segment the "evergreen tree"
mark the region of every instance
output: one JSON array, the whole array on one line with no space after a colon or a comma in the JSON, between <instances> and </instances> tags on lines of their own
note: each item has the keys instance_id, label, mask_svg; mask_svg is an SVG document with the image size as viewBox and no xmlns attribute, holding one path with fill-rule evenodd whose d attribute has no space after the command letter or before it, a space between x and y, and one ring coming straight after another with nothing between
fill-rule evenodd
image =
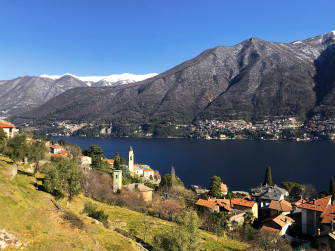
<instances>
[{"instance_id":1,"label":"evergreen tree","mask_svg":"<svg viewBox=\"0 0 335 251\"><path fill-rule=\"evenodd\" d=\"M220 198L222 197L221 186L221 178L217 176L213 176L211 179L209 191L209 195L212 197L216 198Z\"/></svg>"},{"instance_id":2,"label":"evergreen tree","mask_svg":"<svg viewBox=\"0 0 335 251\"><path fill-rule=\"evenodd\" d=\"M330 178L329 194L330 195L332 195L332 201L334 201L335 199L335 182L333 178Z\"/></svg>"},{"instance_id":3,"label":"evergreen tree","mask_svg":"<svg viewBox=\"0 0 335 251\"><path fill-rule=\"evenodd\" d=\"M176 179L175 170L173 166L171 168L171 185L173 188L176 184Z\"/></svg>"},{"instance_id":4,"label":"evergreen tree","mask_svg":"<svg viewBox=\"0 0 335 251\"><path fill-rule=\"evenodd\" d=\"M269 165L266 169L265 179L263 185L267 185L271 186L273 185L272 178L271 169Z\"/></svg>"}]
</instances>

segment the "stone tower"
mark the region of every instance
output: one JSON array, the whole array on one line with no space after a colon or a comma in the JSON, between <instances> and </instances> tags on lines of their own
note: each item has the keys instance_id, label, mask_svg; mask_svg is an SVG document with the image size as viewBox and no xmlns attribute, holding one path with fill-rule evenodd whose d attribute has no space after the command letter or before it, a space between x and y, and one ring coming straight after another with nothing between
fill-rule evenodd
<instances>
[{"instance_id":1,"label":"stone tower","mask_svg":"<svg viewBox=\"0 0 335 251\"><path fill-rule=\"evenodd\" d=\"M113 191L116 192L117 192L117 191L122 189L122 170L113 170Z\"/></svg>"},{"instance_id":2,"label":"stone tower","mask_svg":"<svg viewBox=\"0 0 335 251\"><path fill-rule=\"evenodd\" d=\"M132 147L130 146L128 157L128 166L130 173L133 173L134 171L134 155Z\"/></svg>"}]
</instances>

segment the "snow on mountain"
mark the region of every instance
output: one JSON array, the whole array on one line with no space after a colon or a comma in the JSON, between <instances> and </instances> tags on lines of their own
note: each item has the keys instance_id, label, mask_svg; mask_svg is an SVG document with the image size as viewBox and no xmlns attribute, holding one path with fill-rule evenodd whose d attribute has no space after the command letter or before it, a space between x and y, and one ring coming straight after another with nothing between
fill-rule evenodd
<instances>
[{"instance_id":1,"label":"snow on mountain","mask_svg":"<svg viewBox=\"0 0 335 251\"><path fill-rule=\"evenodd\" d=\"M64 76L68 75L78 79L86 83L87 85L92 86L110 86L116 84L125 84L133 82L141 81L155 76L159 74L153 73L141 75L138 75L126 73L122 74L117 74L106 76L84 76L82 77L73 75L69 73L67 73L63 75L50 75L44 74L39 76L42 78L46 78L56 80Z\"/></svg>"}]
</instances>

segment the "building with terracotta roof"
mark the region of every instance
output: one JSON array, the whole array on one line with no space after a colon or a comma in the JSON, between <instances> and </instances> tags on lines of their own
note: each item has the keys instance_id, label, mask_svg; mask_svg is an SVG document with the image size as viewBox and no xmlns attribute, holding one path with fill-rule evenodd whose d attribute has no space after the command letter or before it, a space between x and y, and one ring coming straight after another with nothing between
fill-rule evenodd
<instances>
[{"instance_id":1,"label":"building with terracotta roof","mask_svg":"<svg viewBox=\"0 0 335 251\"><path fill-rule=\"evenodd\" d=\"M3 129L7 135L9 137L13 137L14 135L15 130L15 126L12 124L8 122L1 120L0 121L0 127L3 128Z\"/></svg>"},{"instance_id":2,"label":"building with terracotta roof","mask_svg":"<svg viewBox=\"0 0 335 251\"><path fill-rule=\"evenodd\" d=\"M309 201L297 206L299 208L301 208L301 212L302 232L305 234L312 235L316 235L318 231L319 228L321 228L321 220L323 220L324 219L320 217L323 213L325 219L326 217L326 210L329 205L331 205L331 196L326 197L315 200Z\"/></svg>"},{"instance_id":3,"label":"building with terracotta roof","mask_svg":"<svg viewBox=\"0 0 335 251\"><path fill-rule=\"evenodd\" d=\"M200 199L195 203L200 209L202 208L206 208L211 212L230 211L232 210L230 206L230 201L227 199L210 199L206 200L202 199Z\"/></svg>"},{"instance_id":4,"label":"building with terracotta roof","mask_svg":"<svg viewBox=\"0 0 335 251\"><path fill-rule=\"evenodd\" d=\"M291 203L285 200L277 201L272 200L269 206L270 214L270 216L272 216L280 214L286 215L290 214L293 209Z\"/></svg>"},{"instance_id":5,"label":"building with terracotta roof","mask_svg":"<svg viewBox=\"0 0 335 251\"><path fill-rule=\"evenodd\" d=\"M51 145L50 148L50 153L53 154L58 154L60 151L65 150L63 147L57 144L53 145Z\"/></svg>"},{"instance_id":6,"label":"building with terracotta roof","mask_svg":"<svg viewBox=\"0 0 335 251\"><path fill-rule=\"evenodd\" d=\"M254 218L258 218L258 203L257 205L256 201L253 201L242 199L237 198L233 198L230 200L231 208L243 211L251 211L254 217Z\"/></svg>"},{"instance_id":7,"label":"building with terracotta roof","mask_svg":"<svg viewBox=\"0 0 335 251\"><path fill-rule=\"evenodd\" d=\"M104 159L102 160L110 164L112 169L114 166L114 159Z\"/></svg>"},{"instance_id":8,"label":"building with terracotta roof","mask_svg":"<svg viewBox=\"0 0 335 251\"><path fill-rule=\"evenodd\" d=\"M270 230L271 231L278 232L279 235L285 235L290 225L295 222L293 219L285 215L279 214L280 215L275 215L268 218L262 221L262 225L263 225L262 229Z\"/></svg>"},{"instance_id":9,"label":"building with terracotta roof","mask_svg":"<svg viewBox=\"0 0 335 251\"><path fill-rule=\"evenodd\" d=\"M221 191L223 195L227 195L228 193L228 188L226 184L222 183L221 184Z\"/></svg>"},{"instance_id":10,"label":"building with terracotta roof","mask_svg":"<svg viewBox=\"0 0 335 251\"><path fill-rule=\"evenodd\" d=\"M154 176L154 170L150 168L145 168L147 169L143 169L143 178L146 180L150 180L150 178L151 176L153 180Z\"/></svg>"}]
</instances>

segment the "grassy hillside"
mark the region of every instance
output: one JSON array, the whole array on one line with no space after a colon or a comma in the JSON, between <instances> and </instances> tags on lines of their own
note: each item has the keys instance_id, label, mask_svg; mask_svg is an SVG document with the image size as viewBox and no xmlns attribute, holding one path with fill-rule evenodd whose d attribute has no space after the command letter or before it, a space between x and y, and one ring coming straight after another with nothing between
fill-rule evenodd
<instances>
[{"instance_id":1,"label":"grassy hillside","mask_svg":"<svg viewBox=\"0 0 335 251\"><path fill-rule=\"evenodd\" d=\"M99 208L102 208L109 216L111 223L111 228L107 229L100 225L92 224L93 220L82 213L85 202L91 200L81 195L70 202L61 199L59 203L62 207L74 213L82 219L85 224L84 230L71 227L70 223L62 218L63 213L56 209L51 201L52 196L44 192L36 190L34 186L36 178L22 174L18 174L11 182L9 177L5 172L11 167L0 159L0 229L5 229L11 232L24 243L29 242L25 250L32 250L138 250L134 241L120 234L112 229L121 228L131 232L140 239L144 239L144 233L143 214L123 208L108 205L101 203L97 203ZM201 247L205 250L243 250L249 248L246 244L224 238L222 238L217 242L216 237L205 231L201 231ZM147 242L152 243L153 236L157 233L175 227L174 223L151 217L146 217L152 224L148 233Z\"/></svg>"}]
</instances>

